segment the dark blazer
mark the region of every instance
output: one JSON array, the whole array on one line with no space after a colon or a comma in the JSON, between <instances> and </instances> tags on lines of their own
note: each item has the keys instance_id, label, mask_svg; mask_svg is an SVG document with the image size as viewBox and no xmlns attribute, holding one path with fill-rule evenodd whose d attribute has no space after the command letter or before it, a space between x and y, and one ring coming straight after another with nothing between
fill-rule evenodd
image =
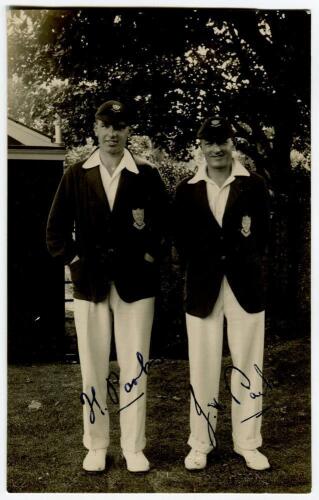
<instances>
[{"instance_id":1,"label":"dark blazer","mask_svg":"<svg viewBox=\"0 0 319 500\"><path fill-rule=\"evenodd\" d=\"M65 264L69 264L77 254L81 259L69 265L74 286L74 297L90 301L99 302L107 297L111 282L114 282L120 297L128 303L144 298L154 296L158 290L159 282L159 263L167 203L165 189L157 169L146 162L135 158L138 174L125 169L121 173L112 212L104 190L98 166L87 169L83 168L83 162L69 167L64 174L59 186L52 205L47 224L47 246L51 255ZM132 209L143 208L145 226L142 230L135 227ZM154 263L147 262L144 258L146 251L156 259Z\"/></svg>"},{"instance_id":2,"label":"dark blazer","mask_svg":"<svg viewBox=\"0 0 319 500\"><path fill-rule=\"evenodd\" d=\"M174 209L174 220L176 243L186 274L185 290L186 310L189 314L203 318L211 313L219 293L222 279L226 276L236 298L245 311L252 313L264 310L264 258L268 234L269 217L268 204L268 192L263 178L253 172L250 176L239 176L231 183L221 229L212 213L208 201L205 180L190 185L186 179L177 187ZM245 215L250 223L250 234L246 235L242 233Z\"/></svg>"}]
</instances>

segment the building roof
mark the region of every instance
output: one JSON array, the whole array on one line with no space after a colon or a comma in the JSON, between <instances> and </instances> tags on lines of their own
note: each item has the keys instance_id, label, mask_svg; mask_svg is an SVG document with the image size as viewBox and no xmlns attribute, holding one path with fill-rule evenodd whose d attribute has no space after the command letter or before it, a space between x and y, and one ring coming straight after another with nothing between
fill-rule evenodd
<instances>
[{"instance_id":1,"label":"building roof","mask_svg":"<svg viewBox=\"0 0 319 500\"><path fill-rule=\"evenodd\" d=\"M31 146L41 146L60 147L60 145L54 143L51 137L42 133L19 122L11 118L8 118L8 140L10 140L16 144L19 143L20 145Z\"/></svg>"},{"instance_id":2,"label":"building roof","mask_svg":"<svg viewBox=\"0 0 319 500\"><path fill-rule=\"evenodd\" d=\"M7 124L8 146L8 155L9 159L59 159L64 159L65 149L63 145L53 142L52 138L9 117L8 116Z\"/></svg>"}]
</instances>

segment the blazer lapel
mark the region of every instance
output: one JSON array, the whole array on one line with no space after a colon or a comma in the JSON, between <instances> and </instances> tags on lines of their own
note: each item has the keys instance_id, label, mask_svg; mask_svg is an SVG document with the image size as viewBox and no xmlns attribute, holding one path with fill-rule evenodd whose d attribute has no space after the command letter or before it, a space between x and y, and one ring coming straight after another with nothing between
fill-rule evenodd
<instances>
[{"instance_id":1,"label":"blazer lapel","mask_svg":"<svg viewBox=\"0 0 319 500\"><path fill-rule=\"evenodd\" d=\"M88 186L94 193L97 198L98 202L102 206L104 206L107 211L110 212L110 208L106 194L103 185L98 165L97 167L90 168L85 171Z\"/></svg>"},{"instance_id":2,"label":"blazer lapel","mask_svg":"<svg viewBox=\"0 0 319 500\"><path fill-rule=\"evenodd\" d=\"M224 213L223 220L227 217L233 206L238 198L241 194L244 188L243 183L242 177L239 176L235 178L235 179L230 185L230 189Z\"/></svg>"},{"instance_id":3,"label":"blazer lapel","mask_svg":"<svg viewBox=\"0 0 319 500\"><path fill-rule=\"evenodd\" d=\"M121 206L122 203L126 201L127 203L128 197L128 192L130 184L130 179L131 175L135 175L137 174L130 173L127 169L123 169L120 175L119 183L117 189L113 207L113 214L115 214L120 210Z\"/></svg>"},{"instance_id":4,"label":"blazer lapel","mask_svg":"<svg viewBox=\"0 0 319 500\"><path fill-rule=\"evenodd\" d=\"M196 188L195 192L195 196L197 199L197 203L200 205L201 209L206 217L211 221L219 226L219 225L217 221L210 208L207 193L207 188L206 183L203 179L195 184Z\"/></svg>"}]
</instances>

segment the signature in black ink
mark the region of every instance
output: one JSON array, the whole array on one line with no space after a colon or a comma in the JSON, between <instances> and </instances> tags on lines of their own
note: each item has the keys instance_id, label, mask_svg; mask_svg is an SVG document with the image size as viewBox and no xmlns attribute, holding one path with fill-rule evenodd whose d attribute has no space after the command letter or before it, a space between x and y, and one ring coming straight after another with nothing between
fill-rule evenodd
<instances>
[{"instance_id":1,"label":"signature in black ink","mask_svg":"<svg viewBox=\"0 0 319 500\"><path fill-rule=\"evenodd\" d=\"M163 363L165 359L161 358L154 359L144 363L143 355L137 351L136 356L139 362L141 369L137 377L133 378L131 382L127 382L124 387L126 392L130 392L134 386L138 385L138 381L142 374L148 375L152 365ZM90 422L92 425L95 421L95 416L94 405L96 405L100 411L102 415L105 415L105 411L107 411L107 407L103 410L96 397L96 392L94 387L92 385L91 390L92 397L91 398L84 392L81 393L80 398L82 405L87 403L90 407ZM119 404L119 397L116 386L119 382L119 377L117 373L111 371L106 379L107 389L107 393L113 404ZM122 411L134 403L139 399L144 396L144 391L141 394L126 405L118 409L117 413Z\"/></svg>"},{"instance_id":2,"label":"signature in black ink","mask_svg":"<svg viewBox=\"0 0 319 500\"><path fill-rule=\"evenodd\" d=\"M119 397L116 389L115 384L119 384L119 378L118 374L112 371L109 375L106 380L107 384L107 392L113 404L118 404L119 402ZM118 413L126 408L132 404L145 394L144 393L144 392L140 394L140 395L125 406L119 409L117 412Z\"/></svg>"},{"instance_id":3,"label":"signature in black ink","mask_svg":"<svg viewBox=\"0 0 319 500\"><path fill-rule=\"evenodd\" d=\"M125 406L118 409L117 413L119 413L123 410L129 407L130 406L143 396L144 396L144 392L143 392L133 400L131 401L126 405Z\"/></svg>"},{"instance_id":4,"label":"signature in black ink","mask_svg":"<svg viewBox=\"0 0 319 500\"><path fill-rule=\"evenodd\" d=\"M224 371L224 377L226 389L230 392L232 398L237 404L241 404L237 397L232 393L228 380L227 376L229 372L234 370L241 374L244 380L241 382L241 386L250 391L249 395L251 399L256 399L266 394L268 389L273 389L273 384L269 381L265 377L260 369L257 364L254 364L254 368L257 373L262 379L266 387L266 390L263 392L258 391L253 393L250 380L244 372L238 368L232 365L227 366ZM259 418L260 416L271 408L271 406L268 406L256 413L248 417L241 421L241 423L245 422L253 418Z\"/></svg>"},{"instance_id":5,"label":"signature in black ink","mask_svg":"<svg viewBox=\"0 0 319 500\"><path fill-rule=\"evenodd\" d=\"M217 401L215 397L214 398L212 402L207 404L208 407L210 407L214 408L218 410L224 410L226 407L221 403Z\"/></svg>"},{"instance_id":6,"label":"signature in black ink","mask_svg":"<svg viewBox=\"0 0 319 500\"><path fill-rule=\"evenodd\" d=\"M193 397L195 408L198 415L203 417L206 420L207 424L208 433L211 445L214 447L212 448L217 448L217 438L212 424L210 421L210 413L205 414L205 413L196 399L193 387L190 385L191 396ZM218 404L220 403L215 402ZM214 401L216 401L215 398Z\"/></svg>"},{"instance_id":7,"label":"signature in black ink","mask_svg":"<svg viewBox=\"0 0 319 500\"><path fill-rule=\"evenodd\" d=\"M144 365L144 361L143 356L140 352L136 352L136 356L141 368L139 374L129 382L125 383L124 388L126 392L131 392L132 388L138 384L139 379L143 374L148 375L150 369L152 365L156 364L160 364L163 363L164 359L160 358L147 361Z\"/></svg>"},{"instance_id":8,"label":"signature in black ink","mask_svg":"<svg viewBox=\"0 0 319 500\"><path fill-rule=\"evenodd\" d=\"M104 412L102 408L96 397L96 392L94 387L92 385L91 389L92 399L84 392L81 393L80 398L82 405L88 403L90 407L90 423L93 424L95 423L95 417L94 404L98 407L102 415L105 415L105 411L107 411L107 407L104 408ZM117 393L112 381L111 383L107 378L108 393L112 402L115 404L119 401ZM140 395L131 401L126 405L118 410L117 413L118 413L127 408L139 399L144 396L144 391ZM112 387L112 389L109 388ZM114 376L114 371L113 374Z\"/></svg>"},{"instance_id":9,"label":"signature in black ink","mask_svg":"<svg viewBox=\"0 0 319 500\"><path fill-rule=\"evenodd\" d=\"M96 398L96 392L94 387L93 386L91 387L92 399L84 392L83 391L80 395L80 400L83 406L86 402L89 404L90 408L90 423L94 425L95 419L94 404L98 407L102 415L105 415L105 413L102 409L97 399ZM107 408L104 408L105 411L107 411Z\"/></svg>"}]
</instances>

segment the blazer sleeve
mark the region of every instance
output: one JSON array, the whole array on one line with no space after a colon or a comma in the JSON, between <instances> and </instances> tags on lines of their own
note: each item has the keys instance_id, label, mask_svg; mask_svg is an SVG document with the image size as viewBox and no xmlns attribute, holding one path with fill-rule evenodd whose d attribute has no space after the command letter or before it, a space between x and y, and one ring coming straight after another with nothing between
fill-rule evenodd
<instances>
[{"instance_id":1,"label":"blazer sleeve","mask_svg":"<svg viewBox=\"0 0 319 500\"><path fill-rule=\"evenodd\" d=\"M70 263L77 253L76 248L76 244L73 238L75 215L75 203L74 174L71 166L64 174L60 182L51 207L48 218L46 232L46 242L49 253L55 258L60 260L65 264Z\"/></svg>"}]
</instances>

